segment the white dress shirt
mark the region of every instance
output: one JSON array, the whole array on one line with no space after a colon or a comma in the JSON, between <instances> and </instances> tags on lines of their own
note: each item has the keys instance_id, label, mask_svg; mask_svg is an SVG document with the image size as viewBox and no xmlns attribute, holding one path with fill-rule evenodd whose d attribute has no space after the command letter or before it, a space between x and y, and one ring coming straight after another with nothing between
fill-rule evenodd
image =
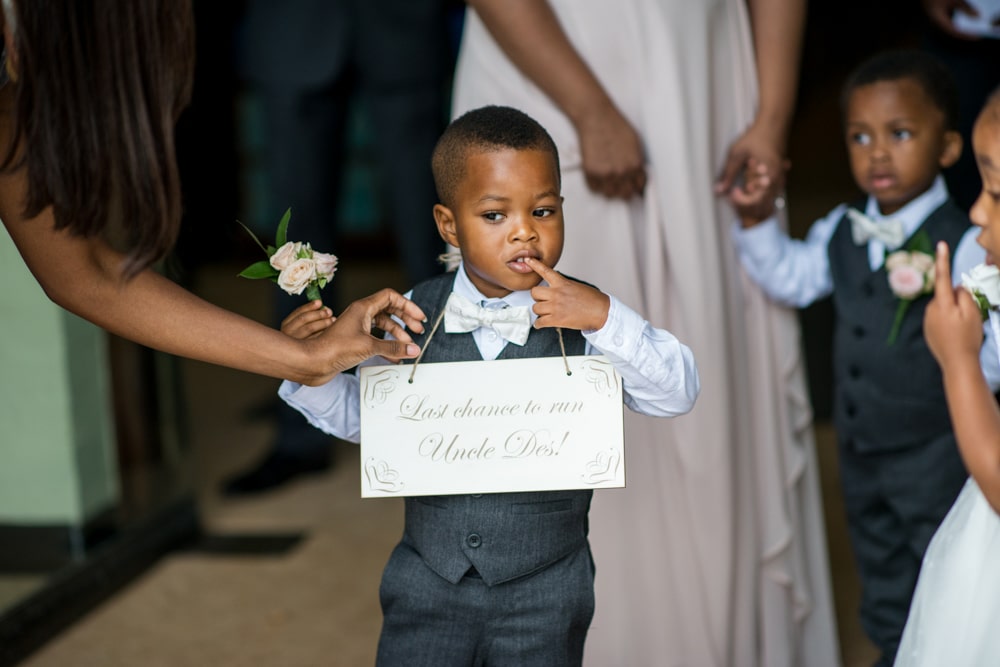
<instances>
[{"instance_id":1,"label":"white dress shirt","mask_svg":"<svg viewBox=\"0 0 1000 667\"><path fill-rule=\"evenodd\" d=\"M581 332L586 340L585 354L604 354L623 378L624 403L633 411L652 416L671 417L690 412L701 388L692 351L666 330L654 328L637 313L611 295L607 321L601 329ZM358 375L341 373L322 386L311 387L285 380L279 388L279 396L304 415L312 425L336 437L353 442L360 442L360 391ZM500 299L487 299L470 281L461 265L457 271L453 291L484 307L501 300L510 307L531 306L535 303L529 291L514 292ZM491 328L481 327L471 333L484 360L496 359L508 343ZM439 337L450 336L440 327L429 344L441 343ZM384 359L374 358L363 365L386 364ZM532 324L538 318L532 310Z\"/></svg>"},{"instance_id":2,"label":"white dress shirt","mask_svg":"<svg viewBox=\"0 0 1000 667\"><path fill-rule=\"evenodd\" d=\"M804 307L831 294L833 290L833 280L829 262L828 245L838 223L844 216L848 206L842 203L813 223L804 239L792 239L779 227L776 217L750 228L743 228L737 221L732 228L732 235L741 264L748 275L774 300L798 308ZM942 177L938 176L930 188L890 216L882 216L876 200L869 196L863 213L877 221L890 217L903 223L904 239L912 236L929 215L948 199L949 193ZM985 261L986 253L975 241L980 230L973 225L962 237L952 252L952 277L954 285L960 283L962 273ZM980 356L981 365L987 380L994 391L1000 388L1000 363L993 342L983 346ZM883 265L886 248L877 238L868 242L869 265L874 272ZM994 336L988 327L984 327L984 333L987 338Z\"/></svg>"}]
</instances>

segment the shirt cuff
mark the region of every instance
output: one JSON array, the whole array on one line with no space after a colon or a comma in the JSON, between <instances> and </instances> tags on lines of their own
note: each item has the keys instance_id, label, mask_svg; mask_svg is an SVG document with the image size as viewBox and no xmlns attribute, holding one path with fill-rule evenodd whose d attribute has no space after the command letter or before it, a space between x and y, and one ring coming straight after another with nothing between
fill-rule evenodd
<instances>
[{"instance_id":1,"label":"shirt cuff","mask_svg":"<svg viewBox=\"0 0 1000 667\"><path fill-rule=\"evenodd\" d=\"M610 300L610 305L607 320L602 328L594 331L583 331L582 335L593 346L606 355L613 356L623 359L630 359L634 356L636 349L640 342L640 334L643 330L646 321L636 312L625 305L612 295L608 295Z\"/></svg>"},{"instance_id":2,"label":"shirt cuff","mask_svg":"<svg viewBox=\"0 0 1000 667\"><path fill-rule=\"evenodd\" d=\"M286 380L279 387L278 394L281 399L304 414L320 417L328 414L332 411L339 397L338 392L331 390L336 383L337 375L331 381L319 386L309 386Z\"/></svg>"}]
</instances>

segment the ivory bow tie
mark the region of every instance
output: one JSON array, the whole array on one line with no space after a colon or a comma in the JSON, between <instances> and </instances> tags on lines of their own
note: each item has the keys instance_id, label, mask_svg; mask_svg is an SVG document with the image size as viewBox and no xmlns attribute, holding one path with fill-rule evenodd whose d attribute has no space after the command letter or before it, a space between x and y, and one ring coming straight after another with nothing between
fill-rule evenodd
<instances>
[{"instance_id":1,"label":"ivory bow tie","mask_svg":"<svg viewBox=\"0 0 1000 667\"><path fill-rule=\"evenodd\" d=\"M461 333L470 332L482 327L491 328L507 341L522 346L526 343L531 327L530 306L510 307L494 310L485 308L456 293L452 293L447 301L444 319L445 331L449 333Z\"/></svg>"},{"instance_id":2,"label":"ivory bow tie","mask_svg":"<svg viewBox=\"0 0 1000 667\"><path fill-rule=\"evenodd\" d=\"M854 209L848 209L847 214L851 222L852 239L856 245L865 244L873 238L882 242L889 251L897 249L905 239L905 234L902 224L899 220L888 219L877 221Z\"/></svg>"}]
</instances>

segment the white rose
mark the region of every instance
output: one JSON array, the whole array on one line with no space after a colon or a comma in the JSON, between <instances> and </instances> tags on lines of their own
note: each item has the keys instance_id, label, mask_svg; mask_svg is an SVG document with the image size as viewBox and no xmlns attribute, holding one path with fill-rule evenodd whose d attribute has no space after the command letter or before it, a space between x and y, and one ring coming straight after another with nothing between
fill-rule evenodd
<instances>
[{"instance_id":1,"label":"white rose","mask_svg":"<svg viewBox=\"0 0 1000 667\"><path fill-rule=\"evenodd\" d=\"M902 265L897 267L889 272L888 280L893 293L898 297L904 299L912 299L918 296L924 291L925 285L925 278L924 273L910 265Z\"/></svg>"},{"instance_id":2,"label":"white rose","mask_svg":"<svg viewBox=\"0 0 1000 667\"><path fill-rule=\"evenodd\" d=\"M908 251L900 250L892 253L887 256L884 263L887 271L890 272L900 267L911 263L910 253Z\"/></svg>"},{"instance_id":3,"label":"white rose","mask_svg":"<svg viewBox=\"0 0 1000 667\"><path fill-rule=\"evenodd\" d=\"M923 273L930 273L934 266L934 259L932 256L922 252L912 252L909 263Z\"/></svg>"},{"instance_id":4,"label":"white rose","mask_svg":"<svg viewBox=\"0 0 1000 667\"><path fill-rule=\"evenodd\" d=\"M338 262L338 258L331 254L313 251L313 259L316 264L316 271L319 276L323 276L328 280L332 277L336 269Z\"/></svg>"},{"instance_id":5,"label":"white rose","mask_svg":"<svg viewBox=\"0 0 1000 667\"><path fill-rule=\"evenodd\" d=\"M307 286L316 276L316 267L314 259L302 258L296 260L283 269L278 277L278 285L285 291L290 294L298 295L302 293Z\"/></svg>"},{"instance_id":6,"label":"white rose","mask_svg":"<svg viewBox=\"0 0 1000 667\"><path fill-rule=\"evenodd\" d=\"M275 269L279 271L283 271L291 265L296 260L302 244L298 242L287 242L276 251L269 259L270 265Z\"/></svg>"},{"instance_id":7,"label":"white rose","mask_svg":"<svg viewBox=\"0 0 1000 667\"><path fill-rule=\"evenodd\" d=\"M1000 268L994 265L980 264L962 275L962 286L971 291L979 291L988 301L991 306L1000 306Z\"/></svg>"}]
</instances>

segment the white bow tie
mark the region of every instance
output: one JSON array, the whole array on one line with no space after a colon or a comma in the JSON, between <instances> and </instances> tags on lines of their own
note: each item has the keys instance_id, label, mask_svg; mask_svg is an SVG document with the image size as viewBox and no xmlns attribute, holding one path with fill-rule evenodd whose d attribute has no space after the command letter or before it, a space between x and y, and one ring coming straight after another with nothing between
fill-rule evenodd
<instances>
[{"instance_id":1,"label":"white bow tie","mask_svg":"<svg viewBox=\"0 0 1000 667\"><path fill-rule=\"evenodd\" d=\"M874 238L882 242L889 251L897 249L905 239L905 234L902 223L898 220L888 219L877 221L854 209L848 209L847 214L851 222L852 238L855 244L862 245Z\"/></svg>"},{"instance_id":2,"label":"white bow tie","mask_svg":"<svg viewBox=\"0 0 1000 667\"><path fill-rule=\"evenodd\" d=\"M497 309L487 309L456 293L452 293L447 301L444 319L445 331L449 333L464 333L474 331L481 327L491 328L507 341L523 346L526 342L531 329L530 307L526 306Z\"/></svg>"}]
</instances>

